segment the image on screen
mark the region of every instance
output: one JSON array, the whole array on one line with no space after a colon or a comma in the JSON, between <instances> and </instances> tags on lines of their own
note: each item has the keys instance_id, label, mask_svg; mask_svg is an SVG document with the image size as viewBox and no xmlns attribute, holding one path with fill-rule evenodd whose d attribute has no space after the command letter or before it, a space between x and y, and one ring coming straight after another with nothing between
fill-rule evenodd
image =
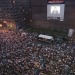
<instances>
[{"instance_id":1,"label":"image on screen","mask_svg":"<svg viewBox=\"0 0 75 75\"><path fill-rule=\"evenodd\" d=\"M51 14L60 14L60 6L51 6L51 11L50 9Z\"/></svg>"}]
</instances>

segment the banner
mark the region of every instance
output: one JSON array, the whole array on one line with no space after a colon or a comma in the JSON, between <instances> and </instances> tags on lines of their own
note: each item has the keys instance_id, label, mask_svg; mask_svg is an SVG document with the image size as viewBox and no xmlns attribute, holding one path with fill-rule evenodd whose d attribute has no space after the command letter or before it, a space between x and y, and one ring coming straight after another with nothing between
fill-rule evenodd
<instances>
[{"instance_id":1,"label":"banner","mask_svg":"<svg viewBox=\"0 0 75 75\"><path fill-rule=\"evenodd\" d=\"M72 36L74 32L74 30L73 29L69 29L68 36L68 37L72 37Z\"/></svg>"},{"instance_id":2,"label":"banner","mask_svg":"<svg viewBox=\"0 0 75 75\"><path fill-rule=\"evenodd\" d=\"M50 4L55 3L59 3L57 4L61 3L64 3L64 0L48 0L48 3L52 3Z\"/></svg>"}]
</instances>

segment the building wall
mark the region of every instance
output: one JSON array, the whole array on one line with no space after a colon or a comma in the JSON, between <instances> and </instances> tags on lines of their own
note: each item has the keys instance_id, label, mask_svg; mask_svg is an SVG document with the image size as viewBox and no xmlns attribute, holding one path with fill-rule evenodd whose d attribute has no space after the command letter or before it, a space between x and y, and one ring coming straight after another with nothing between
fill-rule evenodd
<instances>
[{"instance_id":1,"label":"building wall","mask_svg":"<svg viewBox=\"0 0 75 75\"><path fill-rule=\"evenodd\" d=\"M15 19L14 19L16 23L18 28L26 28L30 23L30 0L12 0L12 2L14 14Z\"/></svg>"},{"instance_id":2,"label":"building wall","mask_svg":"<svg viewBox=\"0 0 75 75\"><path fill-rule=\"evenodd\" d=\"M52 20L47 21L47 0L31 0L32 16L33 27L38 28L48 29L52 29L65 30L69 30L67 29L71 28L75 29L75 9L74 11L75 7L75 1L71 2L70 3L66 0L65 5L65 14L64 21L60 21ZM72 0L70 0L70 1L71 1Z\"/></svg>"}]
</instances>

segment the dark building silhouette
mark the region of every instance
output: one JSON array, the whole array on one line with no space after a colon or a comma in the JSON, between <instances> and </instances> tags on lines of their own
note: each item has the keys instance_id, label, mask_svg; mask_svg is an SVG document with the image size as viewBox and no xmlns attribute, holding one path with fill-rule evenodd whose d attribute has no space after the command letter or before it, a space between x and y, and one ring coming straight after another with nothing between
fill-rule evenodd
<instances>
[{"instance_id":1,"label":"dark building silhouette","mask_svg":"<svg viewBox=\"0 0 75 75\"><path fill-rule=\"evenodd\" d=\"M33 27L38 28L51 29L65 30L69 30L67 29L71 28L75 29L75 9L74 11L75 7L75 1L73 0L65 0L65 6L64 17L64 21L52 20L47 20L47 0L31 0L32 16Z\"/></svg>"},{"instance_id":2,"label":"dark building silhouette","mask_svg":"<svg viewBox=\"0 0 75 75\"><path fill-rule=\"evenodd\" d=\"M6 19L11 19L9 20L14 19L14 15L13 12L14 14L13 8L11 2L11 0L0 0L0 19L3 19L1 20Z\"/></svg>"},{"instance_id":3,"label":"dark building silhouette","mask_svg":"<svg viewBox=\"0 0 75 75\"><path fill-rule=\"evenodd\" d=\"M15 22L19 28L22 28L23 26L23 28L30 25L31 13L30 0L0 0L0 20L8 20L15 21Z\"/></svg>"},{"instance_id":4,"label":"dark building silhouette","mask_svg":"<svg viewBox=\"0 0 75 75\"><path fill-rule=\"evenodd\" d=\"M18 24L20 28L25 28L30 25L31 13L30 0L13 0L13 6L15 19L16 23Z\"/></svg>"}]
</instances>

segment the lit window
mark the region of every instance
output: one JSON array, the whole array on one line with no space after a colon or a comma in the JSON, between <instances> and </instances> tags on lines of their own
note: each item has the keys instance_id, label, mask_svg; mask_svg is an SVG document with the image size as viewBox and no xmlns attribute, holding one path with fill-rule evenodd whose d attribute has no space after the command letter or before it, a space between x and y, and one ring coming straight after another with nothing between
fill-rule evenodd
<instances>
[{"instance_id":1,"label":"lit window","mask_svg":"<svg viewBox=\"0 0 75 75\"><path fill-rule=\"evenodd\" d=\"M20 9L22 8L21 6Z\"/></svg>"},{"instance_id":2,"label":"lit window","mask_svg":"<svg viewBox=\"0 0 75 75\"><path fill-rule=\"evenodd\" d=\"M25 18L24 19L25 21Z\"/></svg>"},{"instance_id":3,"label":"lit window","mask_svg":"<svg viewBox=\"0 0 75 75\"><path fill-rule=\"evenodd\" d=\"M13 0L14 5L15 4L15 0Z\"/></svg>"},{"instance_id":4,"label":"lit window","mask_svg":"<svg viewBox=\"0 0 75 75\"><path fill-rule=\"evenodd\" d=\"M24 10L23 11L24 13Z\"/></svg>"}]
</instances>

